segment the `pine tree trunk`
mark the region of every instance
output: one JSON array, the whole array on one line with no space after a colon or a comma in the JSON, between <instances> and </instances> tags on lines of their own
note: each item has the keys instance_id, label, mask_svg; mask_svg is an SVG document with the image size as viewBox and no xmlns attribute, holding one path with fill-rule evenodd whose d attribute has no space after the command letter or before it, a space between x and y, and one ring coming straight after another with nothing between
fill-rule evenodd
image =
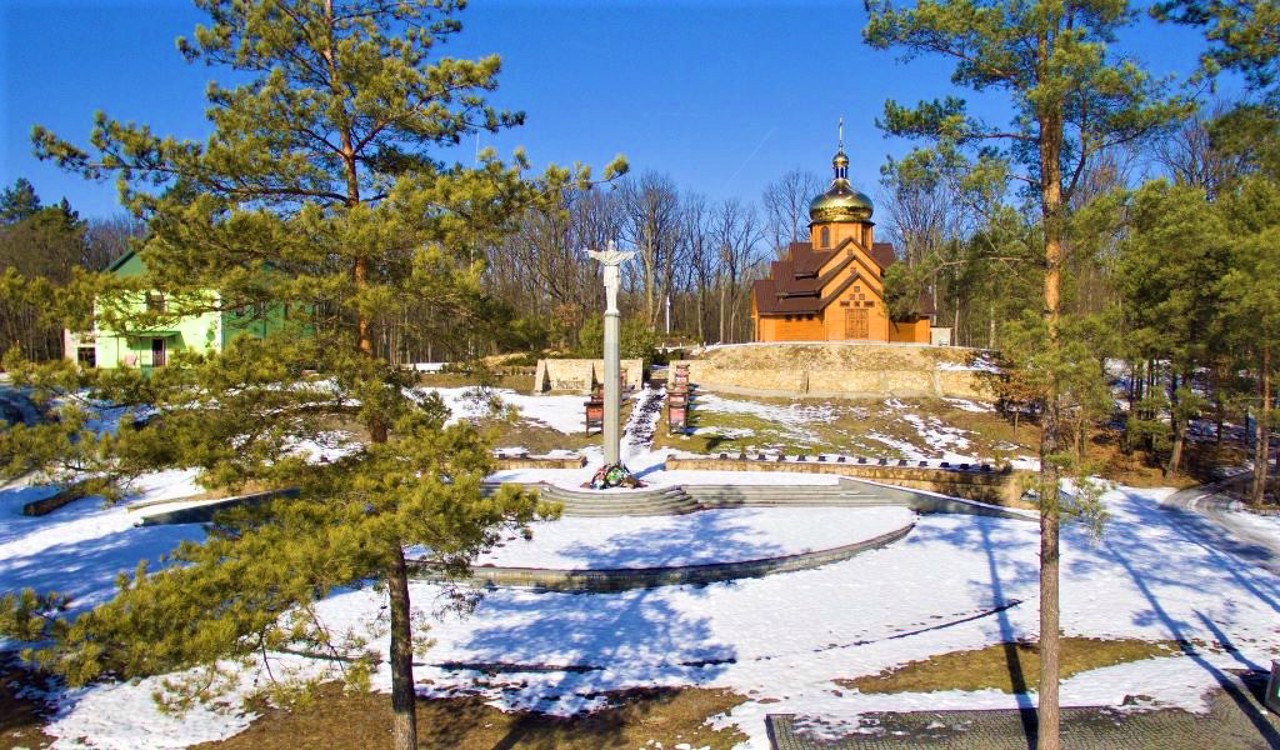
<instances>
[{"instance_id":1,"label":"pine tree trunk","mask_svg":"<svg viewBox=\"0 0 1280 750\"><path fill-rule=\"evenodd\" d=\"M1171 420L1173 439L1171 454L1166 469L1166 475L1176 475L1179 471L1185 441L1186 419L1180 412L1178 391L1179 379L1176 374L1171 374L1170 387Z\"/></svg>"},{"instance_id":2,"label":"pine tree trunk","mask_svg":"<svg viewBox=\"0 0 1280 750\"><path fill-rule=\"evenodd\" d=\"M1054 494L1052 499L1042 498L1040 557L1040 624L1039 647L1040 667L1038 697L1038 721L1037 750L1056 750L1060 747L1059 678L1060 669L1059 658L1060 651L1059 632L1060 611L1059 602L1059 519L1056 479L1051 486L1047 481L1043 489Z\"/></svg>"},{"instance_id":3,"label":"pine tree trunk","mask_svg":"<svg viewBox=\"0 0 1280 750\"><path fill-rule=\"evenodd\" d=\"M1269 346L1263 346L1259 376L1260 386L1260 403L1259 410L1255 423L1255 447L1253 481L1251 496L1251 502L1259 506L1264 501L1268 466L1270 426L1271 394L1270 374L1271 366L1271 354Z\"/></svg>"},{"instance_id":4,"label":"pine tree trunk","mask_svg":"<svg viewBox=\"0 0 1280 750\"><path fill-rule=\"evenodd\" d=\"M1059 658L1059 471L1057 460L1061 430L1060 388L1057 356L1060 351L1060 279L1063 262L1062 232L1063 228L1060 160L1064 129L1062 110L1049 105L1039 113L1040 125L1041 206L1044 223L1045 273L1043 291L1044 311L1051 359L1046 390L1046 407L1040 449L1041 471L1040 481L1041 523L1039 671L1037 750L1060 750ZM1041 37L1040 60L1048 60L1048 40Z\"/></svg>"},{"instance_id":5,"label":"pine tree trunk","mask_svg":"<svg viewBox=\"0 0 1280 750\"><path fill-rule=\"evenodd\" d=\"M396 750L417 750L416 717L416 696L413 674L413 652L407 570L403 549L397 544L387 571L387 581L390 603L391 632L390 637L390 662L392 678L393 746Z\"/></svg>"},{"instance_id":6,"label":"pine tree trunk","mask_svg":"<svg viewBox=\"0 0 1280 750\"><path fill-rule=\"evenodd\" d=\"M1221 447L1223 438L1223 430L1225 419L1225 402L1223 397L1224 379L1224 372L1220 361L1214 367L1212 371L1213 382L1211 387L1214 395L1215 447Z\"/></svg>"}]
</instances>

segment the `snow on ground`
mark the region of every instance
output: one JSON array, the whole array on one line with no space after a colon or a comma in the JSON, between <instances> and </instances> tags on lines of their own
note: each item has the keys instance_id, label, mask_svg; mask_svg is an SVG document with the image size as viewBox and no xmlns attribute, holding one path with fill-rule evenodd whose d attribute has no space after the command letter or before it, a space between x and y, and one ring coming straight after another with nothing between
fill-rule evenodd
<instances>
[{"instance_id":1,"label":"snow on ground","mask_svg":"<svg viewBox=\"0 0 1280 750\"><path fill-rule=\"evenodd\" d=\"M417 675L421 689L431 695L477 694L504 708L570 713L600 706L602 691L653 685L724 687L751 698L716 722L737 726L752 738L744 747L767 749L763 720L766 713L795 713L848 729L865 711L1015 707L1029 699L997 692L867 695L836 686L832 680L870 674L913 660L1037 634L1037 526L1019 521L955 515L929 515L901 542L820 569L705 586L677 586L609 594L572 594L503 589L488 592L471 618L440 621L431 631L436 643ZM1064 705L1120 704L1126 695L1151 695L1161 704L1201 709L1201 697L1229 668L1265 667L1280 643L1275 622L1280 583L1207 544L1157 507L1167 490L1119 489L1106 496L1113 515L1100 545L1072 527L1063 535L1062 624L1067 635L1183 640L1201 644L1196 653L1122 665L1078 676L1063 683ZM121 509L73 506L42 520L14 518L19 496L30 498L35 490L8 490L0 498L7 522L0 546L0 577L5 587L90 582L88 595L109 591L111 573L201 532L195 527L128 528L120 520ZM667 531L670 519L609 519L582 535L540 527L531 558L513 545L498 551L491 560L576 564L624 553L618 537L646 535L659 547L677 537L676 550L732 549L763 544L789 550L831 541L835 523L824 511L776 508L769 517L727 513L689 517L677 531ZM98 747L176 747L240 731L247 719L234 712L201 712L192 723L167 723L150 702L151 683L92 688L66 698L64 715L52 727L67 748L81 735ZM333 595L320 607L332 628L376 621L382 596L362 588ZM455 665L495 662L539 668L495 677ZM444 595L437 584L414 583L413 597L426 610ZM870 533L871 514L848 529L855 534ZM385 690L390 680L384 669L374 683Z\"/></svg>"},{"instance_id":2,"label":"snow on ground","mask_svg":"<svg viewBox=\"0 0 1280 750\"><path fill-rule=\"evenodd\" d=\"M40 591L57 591L73 596L73 611L82 611L110 598L115 591L114 580L118 572L132 573L141 559L150 560L153 568L161 555L173 550L182 539L202 539L205 533L200 526L179 526L136 528L124 504L104 507L99 498L83 498L45 517L22 516L23 504L51 495L55 490L45 487L23 487L0 490L0 595L30 587ZM168 471L144 477L137 486L138 495L130 500L157 500L199 493L192 471ZM0 638L0 649L6 646Z\"/></svg>"},{"instance_id":3,"label":"snow on ground","mask_svg":"<svg viewBox=\"0 0 1280 750\"><path fill-rule=\"evenodd\" d=\"M833 420L836 414L832 406L828 404L795 403L786 405L775 405L730 398L712 393L698 393L693 408L699 411L748 415L783 429L789 433L794 442L817 442L817 435L807 426L816 423L827 423Z\"/></svg>"},{"instance_id":4,"label":"snow on ground","mask_svg":"<svg viewBox=\"0 0 1280 750\"><path fill-rule=\"evenodd\" d=\"M976 402L965 399L946 397L941 400L952 406L967 412L980 413L988 413L994 411L994 407L989 404Z\"/></svg>"},{"instance_id":5,"label":"snow on ground","mask_svg":"<svg viewBox=\"0 0 1280 750\"><path fill-rule=\"evenodd\" d=\"M865 434L867 438L881 443L895 450L904 458L910 461L924 460L933 457L921 451L912 443L892 437L876 431L872 431Z\"/></svg>"},{"instance_id":6,"label":"snow on ground","mask_svg":"<svg viewBox=\"0 0 1280 750\"><path fill-rule=\"evenodd\" d=\"M1280 515L1266 515L1245 511L1241 511L1230 514L1232 521L1241 525L1256 533L1270 538L1276 547L1280 549Z\"/></svg>"},{"instance_id":7,"label":"snow on ground","mask_svg":"<svg viewBox=\"0 0 1280 750\"><path fill-rule=\"evenodd\" d=\"M990 360L986 352L979 352L970 363L965 364L946 362L938 362L937 369L943 371L979 371L999 374L1001 370L998 364Z\"/></svg>"},{"instance_id":8,"label":"snow on ground","mask_svg":"<svg viewBox=\"0 0 1280 750\"><path fill-rule=\"evenodd\" d=\"M158 712L151 693L162 688L161 678L149 678L138 682L99 686L75 691L64 699L61 711L47 731L58 739L53 746L56 750L88 749L101 750L176 750L200 743L221 740L247 728L257 714L200 706L181 715Z\"/></svg>"},{"instance_id":9,"label":"snow on ground","mask_svg":"<svg viewBox=\"0 0 1280 750\"><path fill-rule=\"evenodd\" d=\"M958 515L928 515L900 542L821 569L701 586L674 586L610 594L572 594L513 589L488 590L470 618L448 617L431 628L435 644L416 673L422 693L438 696L474 694L502 707L566 714L601 707L605 691L644 686L699 686L731 689L750 699L714 722L738 727L751 738L743 748L768 749L763 717L768 713L794 713L835 730L849 729L865 712L889 710L1007 708L1030 704L1030 698L992 691L868 696L833 683L948 652L1037 635L1037 525L1021 521ZM1160 705L1202 709L1202 696L1233 668L1265 668L1279 647L1280 581L1213 545L1214 525L1196 526L1158 506L1171 491L1118 488L1105 496L1112 515L1100 544L1079 529L1067 528L1062 539L1062 624L1066 635L1174 640L1196 644L1193 653L1110 667L1078 676L1063 683L1063 705L1121 704L1126 695L1152 695ZM867 537L906 512L899 509L864 510L847 517L832 510L790 508L719 511L672 519L568 519L539 526L533 544L509 543L485 559L493 564L616 567L651 560L705 561L816 548ZM114 575L204 532L195 526L133 528L124 509L82 500L41 519L20 517L20 506L47 490L0 489L0 592L30 587L71 591L84 608L111 595ZM230 707L177 720L162 715L150 700L156 679L130 684L99 686L65 695L52 732L61 737L56 747L180 747L237 733L251 718ZM627 464L650 485L718 483L829 484L839 480L830 475L665 471L663 456L628 443ZM334 594L319 607L330 628L372 628L372 648L386 653L381 594L364 587ZM587 469L502 471L491 479L581 485L600 462L599 449L592 449ZM140 501L177 497L197 491L188 472L166 472L141 483ZM558 420L551 396L509 399L537 419ZM430 612L448 597L439 584L413 583L416 606ZM456 666L499 662L516 670L495 675ZM274 668L317 669L300 657L281 657ZM780 409L761 418L800 420L796 411ZM580 396L557 408L579 416ZM375 675L375 688L390 689L386 669ZM241 680L247 686L259 675L250 669Z\"/></svg>"},{"instance_id":10,"label":"snow on ground","mask_svg":"<svg viewBox=\"0 0 1280 750\"><path fill-rule=\"evenodd\" d=\"M573 517L535 524L532 541L513 536L493 550L480 556L476 565L565 569L600 569L678 566L763 559L837 547L876 537L910 524L915 516L909 509L898 507L876 508L814 508L802 514L779 508L742 508L710 511L682 516L597 518Z\"/></svg>"},{"instance_id":11,"label":"snow on ground","mask_svg":"<svg viewBox=\"0 0 1280 750\"><path fill-rule=\"evenodd\" d=\"M923 418L913 414L904 414L903 419L913 426L932 449L943 454L943 460L958 462L974 461L970 454L955 453L951 450L963 451L971 447L971 441L964 436L967 431L948 426L936 417Z\"/></svg>"},{"instance_id":12,"label":"snow on ground","mask_svg":"<svg viewBox=\"0 0 1280 750\"><path fill-rule=\"evenodd\" d=\"M862 675L930 655L1036 635L1037 613L1036 525L1008 520L936 515L923 517L906 541L823 569L701 587L675 587L607 595L536 594L515 589L490 593L470 620L438 625L432 662L495 662L601 667L599 671L514 674L508 681L476 686L474 673L426 668L436 694L474 690L507 707L570 712L582 707L597 691L635 686L692 684L731 688L754 699L724 719L753 736L751 747L768 748L763 733L764 713L796 713L852 722L862 711L1012 707L1027 699L994 692L872 696L837 689L831 680ZM1157 505L1162 491L1123 490L1108 495L1113 516L1103 542L1095 547L1083 532L1069 529L1063 543L1063 627L1068 635L1192 640L1233 646L1241 651L1179 656L1114 667L1065 682L1064 704L1120 704L1126 694L1147 694L1166 705L1201 708L1200 697L1227 668L1264 666L1278 644L1275 613L1280 587L1274 577L1238 564L1167 522ZM423 584L414 593L427 600L437 593ZM1020 601L1004 612L966 619Z\"/></svg>"},{"instance_id":13,"label":"snow on ground","mask_svg":"<svg viewBox=\"0 0 1280 750\"><path fill-rule=\"evenodd\" d=\"M523 419L546 426L566 434L581 433L585 427L584 395L525 395L510 389L492 388L487 392L500 399L502 403L516 408ZM476 398L481 392L474 388L419 388L414 391L424 395L430 393L438 394L452 413L452 419L473 419L488 415L489 406L484 398Z\"/></svg>"}]
</instances>

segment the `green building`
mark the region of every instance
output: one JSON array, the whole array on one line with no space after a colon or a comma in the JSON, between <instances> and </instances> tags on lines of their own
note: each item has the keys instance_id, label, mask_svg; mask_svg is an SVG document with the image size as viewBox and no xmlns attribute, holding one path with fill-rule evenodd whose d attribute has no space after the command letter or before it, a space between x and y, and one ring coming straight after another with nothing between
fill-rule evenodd
<instances>
[{"instance_id":1,"label":"green building","mask_svg":"<svg viewBox=\"0 0 1280 750\"><path fill-rule=\"evenodd\" d=\"M265 336L281 327L288 316L287 307L279 306L260 314L257 310L233 311L217 310L218 293L212 290L208 294L211 311L168 319L164 326L123 332L107 330L96 320L90 333L66 332L65 356L85 366L106 368L137 367L147 370L166 365L174 354L181 352L209 353L220 351L234 338L241 335ZM137 294L135 299L126 299L125 304L129 311L141 313L147 310L164 313L167 300L162 289ZM146 273L144 262L134 251L130 251L108 267L108 272L122 278L138 277Z\"/></svg>"}]
</instances>

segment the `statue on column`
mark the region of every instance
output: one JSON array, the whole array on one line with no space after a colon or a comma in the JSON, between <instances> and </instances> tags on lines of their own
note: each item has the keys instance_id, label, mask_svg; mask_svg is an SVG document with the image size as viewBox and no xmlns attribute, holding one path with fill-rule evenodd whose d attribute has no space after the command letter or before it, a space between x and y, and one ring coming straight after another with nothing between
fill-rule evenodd
<instances>
[{"instance_id":1,"label":"statue on column","mask_svg":"<svg viewBox=\"0 0 1280 750\"><path fill-rule=\"evenodd\" d=\"M622 463L620 453L621 424L620 341L620 312L616 303L620 286L620 265L633 257L636 253L619 251L611 239L604 251L587 250L588 255L603 265L603 279L606 292L606 309L604 313L604 367L603 450L605 462L588 486L598 489L621 486L633 487L639 484Z\"/></svg>"}]
</instances>

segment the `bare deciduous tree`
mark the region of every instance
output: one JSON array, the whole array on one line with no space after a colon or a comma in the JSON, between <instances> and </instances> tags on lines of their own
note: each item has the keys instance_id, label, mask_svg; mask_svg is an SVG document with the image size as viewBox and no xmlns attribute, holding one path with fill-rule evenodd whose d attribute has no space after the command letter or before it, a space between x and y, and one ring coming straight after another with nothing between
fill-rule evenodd
<instances>
[{"instance_id":1,"label":"bare deciduous tree","mask_svg":"<svg viewBox=\"0 0 1280 750\"><path fill-rule=\"evenodd\" d=\"M762 204L765 217L765 234L778 256L783 256L789 243L806 241L808 237L809 202L823 190L823 181L813 172L796 168L786 173L765 187L762 196Z\"/></svg>"}]
</instances>

